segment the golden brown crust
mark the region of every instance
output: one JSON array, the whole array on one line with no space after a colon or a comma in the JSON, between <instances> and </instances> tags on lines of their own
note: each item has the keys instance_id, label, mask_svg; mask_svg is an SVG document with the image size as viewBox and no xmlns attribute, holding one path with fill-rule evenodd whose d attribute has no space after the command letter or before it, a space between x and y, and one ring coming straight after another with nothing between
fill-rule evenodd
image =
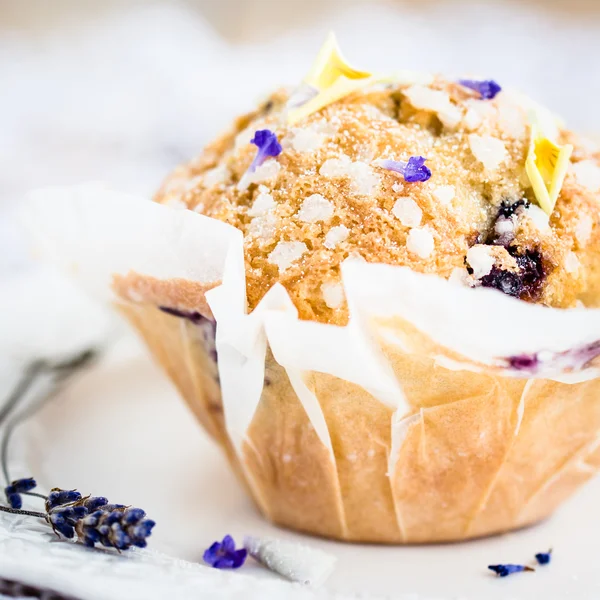
<instances>
[{"instance_id":1,"label":"golden brown crust","mask_svg":"<svg viewBox=\"0 0 600 600\"><path fill-rule=\"evenodd\" d=\"M383 89L358 92L289 127L284 120L286 95L282 90L256 111L239 119L228 133L209 146L200 157L175 172L156 197L160 203L183 203L189 208L234 225L244 232L248 299L251 310L276 281L283 283L303 318L344 325L348 318L342 292L329 296L323 286L340 284L340 263L350 255L360 255L367 261L410 266L414 270L449 277L457 270L464 270L468 249L475 244L489 242L501 201L534 200L524 169L529 136L525 109L504 92L491 101L478 100L475 93L453 82L436 79L430 90L445 94L461 118L459 124L444 124L444 115L414 107L410 86L392 85ZM539 293L524 298L555 307L573 307L579 298L591 305L598 305L600 254L598 194L579 185L573 173L569 173L547 230L539 227L526 210L519 215L513 243L517 253L536 252L542 256L545 277ZM249 142L254 130L265 128L275 131L284 148L268 170L266 179L248 182L246 172L257 150ZM378 166L378 158L403 160L416 155L426 156L433 175L428 182L406 183L401 176ZM473 136L490 137L505 148L506 158L495 168L485 167L473 150ZM334 208L331 216L312 222L304 222L301 210L306 199L317 193ZM305 251L287 266L273 259L272 251L290 242L305 244ZM597 149L564 130L563 139L575 143L574 162L597 159ZM424 229L433 241L432 253L417 254L409 238L412 228ZM422 214L417 221L399 217L397 202L409 198ZM340 226L347 227L347 237L332 245L326 242L329 231ZM584 244L578 239L577 228L582 218L591 220L591 232ZM261 197L271 207L261 214L256 203Z\"/></svg>"},{"instance_id":2,"label":"golden brown crust","mask_svg":"<svg viewBox=\"0 0 600 600\"><path fill-rule=\"evenodd\" d=\"M185 311L196 311L206 318L214 318L205 296L206 292L218 286L222 282L202 283L188 280L178 279L160 280L153 277L138 274L133 271L124 276L118 275L113 276L112 288L119 298L125 301L149 303L157 307L163 307Z\"/></svg>"}]
</instances>

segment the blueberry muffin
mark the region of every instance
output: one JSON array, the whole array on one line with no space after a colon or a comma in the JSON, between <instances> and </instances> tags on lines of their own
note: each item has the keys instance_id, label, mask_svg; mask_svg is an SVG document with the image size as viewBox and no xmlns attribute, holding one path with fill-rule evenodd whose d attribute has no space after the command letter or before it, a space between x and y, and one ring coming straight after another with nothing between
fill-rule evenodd
<instances>
[{"instance_id":1,"label":"blueberry muffin","mask_svg":"<svg viewBox=\"0 0 600 600\"><path fill-rule=\"evenodd\" d=\"M600 467L600 318L594 308L600 301L600 151L593 143L572 133L546 109L491 80L460 80L404 72L391 76L372 75L349 67L330 38L301 86L294 90L279 90L169 178L155 197L165 218L178 216L215 241L229 236L245 278L233 303L242 312L234 316L222 309L229 293L224 272L208 281L133 271L113 273L119 308L139 332L200 421L219 444L263 515L282 526L343 540L400 543L460 540L518 528L545 518ZM466 355L473 348L499 348L487 357ZM415 319L422 304L428 318ZM277 291L278 304L267 304Z\"/></svg>"}]
</instances>

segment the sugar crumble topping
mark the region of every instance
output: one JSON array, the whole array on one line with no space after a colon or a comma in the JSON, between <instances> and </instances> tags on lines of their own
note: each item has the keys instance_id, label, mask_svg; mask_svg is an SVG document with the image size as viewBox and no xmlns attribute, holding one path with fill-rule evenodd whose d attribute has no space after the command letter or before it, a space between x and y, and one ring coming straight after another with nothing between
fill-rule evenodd
<instances>
[{"instance_id":1,"label":"sugar crumble topping","mask_svg":"<svg viewBox=\"0 0 600 600\"><path fill-rule=\"evenodd\" d=\"M410 230L407 239L407 247L409 251L424 259L430 256L434 249L434 239L433 235L429 229L415 227Z\"/></svg>"},{"instance_id":2,"label":"sugar crumble topping","mask_svg":"<svg viewBox=\"0 0 600 600\"><path fill-rule=\"evenodd\" d=\"M299 220L308 223L315 223L319 221L327 221L334 215L334 204L319 194L313 194L304 200L298 213Z\"/></svg>"},{"instance_id":3,"label":"sugar crumble topping","mask_svg":"<svg viewBox=\"0 0 600 600\"><path fill-rule=\"evenodd\" d=\"M582 186L595 193L600 192L600 166L591 160L584 160L573 165L573 170L577 180Z\"/></svg>"},{"instance_id":4,"label":"sugar crumble topping","mask_svg":"<svg viewBox=\"0 0 600 600\"><path fill-rule=\"evenodd\" d=\"M277 205L272 196L272 195L266 192L260 192L256 199L248 211L248 215L252 217L264 216Z\"/></svg>"},{"instance_id":5,"label":"sugar crumble topping","mask_svg":"<svg viewBox=\"0 0 600 600\"><path fill-rule=\"evenodd\" d=\"M308 251L306 244L297 241L289 242L279 242L272 252L268 255L268 262L277 266L280 272L282 272L289 268L293 263L303 256L304 253Z\"/></svg>"},{"instance_id":6,"label":"sugar crumble topping","mask_svg":"<svg viewBox=\"0 0 600 600\"><path fill-rule=\"evenodd\" d=\"M441 204L445 206L449 205L456 196L456 188L451 185L439 185L432 192L437 201Z\"/></svg>"},{"instance_id":7,"label":"sugar crumble topping","mask_svg":"<svg viewBox=\"0 0 600 600\"><path fill-rule=\"evenodd\" d=\"M338 225L329 230L325 236L324 245L326 248L331 249L335 248L338 244L346 240L349 236L350 230L344 225Z\"/></svg>"},{"instance_id":8,"label":"sugar crumble topping","mask_svg":"<svg viewBox=\"0 0 600 600\"><path fill-rule=\"evenodd\" d=\"M583 248L587 245L591 237L592 233L593 226L593 222L592 218L588 215L584 215L580 216L577 222L575 229L575 233L578 244Z\"/></svg>"},{"instance_id":9,"label":"sugar crumble topping","mask_svg":"<svg viewBox=\"0 0 600 600\"><path fill-rule=\"evenodd\" d=\"M544 234L548 234L551 230L548 216L538 205L530 204L525 210L525 214L534 224L537 229Z\"/></svg>"},{"instance_id":10,"label":"sugar crumble topping","mask_svg":"<svg viewBox=\"0 0 600 600\"><path fill-rule=\"evenodd\" d=\"M326 304L329 308L334 309L340 308L343 304L345 298L343 288L341 283L334 283L326 282L321 285L321 291Z\"/></svg>"},{"instance_id":11,"label":"sugar crumble topping","mask_svg":"<svg viewBox=\"0 0 600 600\"><path fill-rule=\"evenodd\" d=\"M248 171L243 175L238 184L238 190L244 191L248 188L250 184L272 180L277 177L281 169L281 164L274 159L269 159L259 166L258 166L254 172Z\"/></svg>"},{"instance_id":12,"label":"sugar crumble topping","mask_svg":"<svg viewBox=\"0 0 600 600\"><path fill-rule=\"evenodd\" d=\"M473 271L473 275L476 279L480 279L490 273L495 263L495 258L492 254L490 246L484 245L474 245L467 252L466 258L469 265Z\"/></svg>"},{"instance_id":13,"label":"sugar crumble topping","mask_svg":"<svg viewBox=\"0 0 600 600\"><path fill-rule=\"evenodd\" d=\"M503 141L490 135L485 135L469 134L469 145L473 154L477 160L481 162L486 170L491 171L495 171L508 157L508 153L505 145Z\"/></svg>"},{"instance_id":14,"label":"sugar crumble topping","mask_svg":"<svg viewBox=\"0 0 600 600\"><path fill-rule=\"evenodd\" d=\"M415 201L409 197L402 197L397 199L392 209L392 213L397 217L404 226L409 227L418 227L421 223L423 212Z\"/></svg>"},{"instance_id":15,"label":"sugar crumble topping","mask_svg":"<svg viewBox=\"0 0 600 600\"><path fill-rule=\"evenodd\" d=\"M578 271L580 266L579 260L574 252L569 252L565 259L565 268L568 273L574 273Z\"/></svg>"},{"instance_id":16,"label":"sugar crumble topping","mask_svg":"<svg viewBox=\"0 0 600 600\"><path fill-rule=\"evenodd\" d=\"M414 107L436 113L445 126L452 128L458 125L462 118L462 112L460 108L451 102L450 95L446 92L432 89L422 85L415 85L403 91L403 93Z\"/></svg>"}]
</instances>

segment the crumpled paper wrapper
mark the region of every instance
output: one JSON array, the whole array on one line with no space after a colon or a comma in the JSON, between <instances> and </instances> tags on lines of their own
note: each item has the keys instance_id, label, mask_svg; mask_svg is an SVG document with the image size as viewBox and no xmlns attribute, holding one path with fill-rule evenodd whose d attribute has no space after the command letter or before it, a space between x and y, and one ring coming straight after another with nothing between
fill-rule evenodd
<instances>
[{"instance_id":1,"label":"crumpled paper wrapper","mask_svg":"<svg viewBox=\"0 0 600 600\"><path fill-rule=\"evenodd\" d=\"M459 540L514 529L543 519L599 469L600 457L600 309L559 310L525 303L488 289L468 289L400 267L346 260L341 271L351 317L346 328L301 320L284 288L275 284L252 313L247 314L241 231L188 210L177 210L94 186L36 191L27 202L23 216L40 254L72 271L89 290L114 302L145 340L156 359L175 384L204 427L221 446L263 515L280 525L327 537L364 542L403 543Z\"/></svg>"}]
</instances>

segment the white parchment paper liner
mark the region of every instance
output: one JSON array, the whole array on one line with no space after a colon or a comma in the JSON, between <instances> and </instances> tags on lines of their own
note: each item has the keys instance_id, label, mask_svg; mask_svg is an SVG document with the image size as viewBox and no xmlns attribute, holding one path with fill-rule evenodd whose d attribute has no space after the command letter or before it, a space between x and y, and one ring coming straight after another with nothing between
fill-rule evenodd
<instances>
[{"instance_id":1,"label":"white parchment paper liner","mask_svg":"<svg viewBox=\"0 0 600 600\"><path fill-rule=\"evenodd\" d=\"M407 430L420 415L409 415L410 407L392 369L375 340L382 336L404 353L426 353L446 368L479 371L489 369L512 377L541 378L570 383L596 378L600 372L595 366L577 370L578 361L548 359L537 374L507 369L507 357L540 354L546 358L572 352L600 340L600 310L583 309L561 310L521 302L493 290L461 288L434 276L419 275L406 268L347 260L342 267L343 281L351 318L346 328L299 320L294 305L283 287L275 284L251 314L246 313L244 263L241 233L228 225L186 210L177 210L96 186L44 189L31 194L22 213L39 253L69 269L87 288L108 299L113 275L132 272L161 279L181 278L199 282L223 282L205 295L217 322L216 343L226 428L236 451L240 451L260 399L264 383L265 357L268 346L277 362L285 368L290 381L322 443L333 454L328 428L318 400L304 382L302 374L309 371L328 374L358 385L395 411L390 424L392 434L388 468L391 475ZM422 333L436 349L415 346L386 329L386 320L400 318Z\"/></svg>"}]
</instances>

